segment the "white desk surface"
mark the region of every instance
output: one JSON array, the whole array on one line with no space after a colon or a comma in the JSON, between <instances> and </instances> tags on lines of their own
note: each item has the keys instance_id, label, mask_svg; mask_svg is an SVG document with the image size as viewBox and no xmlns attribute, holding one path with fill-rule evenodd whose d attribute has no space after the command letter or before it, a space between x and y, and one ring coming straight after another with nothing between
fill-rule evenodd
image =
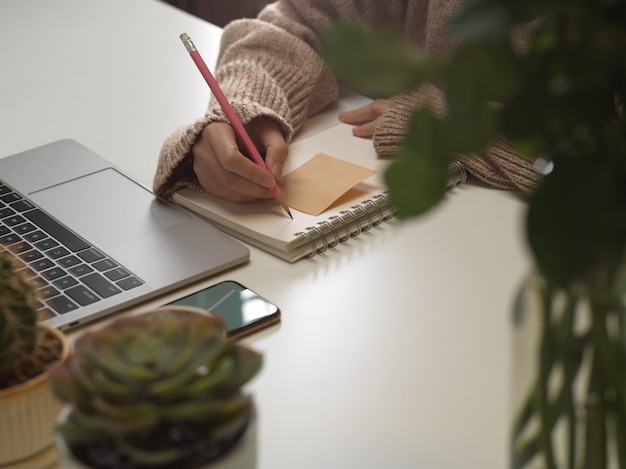
<instances>
[{"instance_id":1,"label":"white desk surface","mask_svg":"<svg viewBox=\"0 0 626 469\"><path fill-rule=\"evenodd\" d=\"M380 468L501 469L507 465L511 369L511 306L513 294L529 265L521 228L524 205L495 191L471 187L454 192L435 212L417 221L388 223L324 256L292 265L252 248L249 264L201 282L195 288L229 278L239 281L277 303L283 311L281 324L245 340L264 353L266 365L251 387L260 411L259 469ZM0 157L63 138L74 138L104 156L146 186L150 186L161 141L178 125L192 121L203 114L209 92L177 36L187 31L209 64L215 63L221 29L153 0L5 0L0 3ZM355 105L348 98L342 106Z\"/></svg>"}]
</instances>

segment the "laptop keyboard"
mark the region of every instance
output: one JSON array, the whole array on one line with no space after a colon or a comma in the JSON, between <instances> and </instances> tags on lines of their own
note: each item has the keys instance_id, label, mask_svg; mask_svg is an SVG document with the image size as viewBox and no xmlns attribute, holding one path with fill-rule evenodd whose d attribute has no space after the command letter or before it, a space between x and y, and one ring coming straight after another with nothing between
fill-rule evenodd
<instances>
[{"instance_id":1,"label":"laptop keyboard","mask_svg":"<svg viewBox=\"0 0 626 469\"><path fill-rule=\"evenodd\" d=\"M65 313L78 310L81 306L85 306L134 288L144 283L138 277L101 251L71 231L0 179L0 255L10 255L18 258L23 266L22 270L37 288L41 302L39 312L44 320Z\"/></svg>"}]
</instances>

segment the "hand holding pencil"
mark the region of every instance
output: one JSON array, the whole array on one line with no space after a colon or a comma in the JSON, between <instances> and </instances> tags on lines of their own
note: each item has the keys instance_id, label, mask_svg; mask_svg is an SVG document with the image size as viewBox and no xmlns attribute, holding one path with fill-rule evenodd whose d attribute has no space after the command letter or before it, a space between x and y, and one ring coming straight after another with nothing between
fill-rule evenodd
<instances>
[{"instance_id":1,"label":"hand holding pencil","mask_svg":"<svg viewBox=\"0 0 626 469\"><path fill-rule=\"evenodd\" d=\"M222 91L191 40L187 34L183 33L180 37L197 67L209 86L212 92L230 123L238 138L250 159L260 167L267 170L265 162L251 138ZM274 179L274 184L271 190L273 196L291 218L293 218L289 209L285 201L284 191L276 179Z\"/></svg>"}]
</instances>

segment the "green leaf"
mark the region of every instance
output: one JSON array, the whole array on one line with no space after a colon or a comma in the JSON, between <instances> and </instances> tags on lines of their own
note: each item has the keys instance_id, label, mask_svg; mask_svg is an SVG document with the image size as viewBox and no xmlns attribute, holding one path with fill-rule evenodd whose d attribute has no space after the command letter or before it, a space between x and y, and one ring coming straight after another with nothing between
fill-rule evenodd
<instances>
[{"instance_id":1,"label":"green leaf","mask_svg":"<svg viewBox=\"0 0 626 469\"><path fill-rule=\"evenodd\" d=\"M449 163L451 159L451 152L447 145L447 136L446 127L444 123L432 115L429 109L424 108L416 111L412 118L407 138L398 156L398 160L389 167L385 174L385 179L390 191L391 198L397 210L398 218L405 218L418 215L426 212L438 204L442 199L446 191L446 185L449 174Z\"/></svg>"},{"instance_id":2,"label":"green leaf","mask_svg":"<svg viewBox=\"0 0 626 469\"><path fill-rule=\"evenodd\" d=\"M136 402L129 405L117 405L106 400L97 395L92 397L93 408L98 415L104 418L108 418L123 421L127 421L139 419L148 416L155 416L157 408L155 404L147 402L140 403Z\"/></svg>"},{"instance_id":3,"label":"green leaf","mask_svg":"<svg viewBox=\"0 0 626 469\"><path fill-rule=\"evenodd\" d=\"M219 385L233 373L235 366L235 360L232 358L227 356L217 361L213 367L211 367L210 372L205 376L198 378L187 387L187 392L190 396L207 395L211 394Z\"/></svg>"},{"instance_id":4,"label":"green leaf","mask_svg":"<svg viewBox=\"0 0 626 469\"><path fill-rule=\"evenodd\" d=\"M497 104L514 92L520 84L513 53L507 46L499 46L470 46L462 48L450 60L445 69L443 76L443 86L446 97L449 124L454 130L450 135L450 144L458 153L479 153L493 140L498 128L498 117Z\"/></svg>"},{"instance_id":5,"label":"green leaf","mask_svg":"<svg viewBox=\"0 0 626 469\"><path fill-rule=\"evenodd\" d=\"M562 159L557 162L553 171L545 177L531 198L526 222L527 238L540 270L549 279L565 288L577 281L588 282L596 271L603 271L607 279L613 279L626 247L626 228L624 222L623 208L626 204L624 192L625 183L623 175L617 174L612 166L604 164L606 160L591 157Z\"/></svg>"},{"instance_id":6,"label":"green leaf","mask_svg":"<svg viewBox=\"0 0 626 469\"><path fill-rule=\"evenodd\" d=\"M352 89L372 97L389 97L417 87L427 79L432 71L433 65L427 55L412 45L397 31L391 28L385 27L369 32L357 25L349 23L340 23L332 26L323 31L321 35L323 55L329 66L339 80Z\"/></svg>"},{"instance_id":7,"label":"green leaf","mask_svg":"<svg viewBox=\"0 0 626 469\"><path fill-rule=\"evenodd\" d=\"M163 405L158 408L158 413L161 418L166 420L181 421L198 421L208 426L214 422L222 422L232 417L249 408L251 404L251 397L242 395L224 399L209 399L202 401L185 401L170 405Z\"/></svg>"}]
</instances>

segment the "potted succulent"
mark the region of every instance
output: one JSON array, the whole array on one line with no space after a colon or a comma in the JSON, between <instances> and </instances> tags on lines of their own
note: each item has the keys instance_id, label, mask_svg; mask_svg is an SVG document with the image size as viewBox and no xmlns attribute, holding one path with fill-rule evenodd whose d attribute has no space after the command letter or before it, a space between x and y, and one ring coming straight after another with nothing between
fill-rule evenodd
<instances>
[{"instance_id":1,"label":"potted succulent","mask_svg":"<svg viewBox=\"0 0 626 469\"><path fill-rule=\"evenodd\" d=\"M504 136L522 157L541 157L542 179L527 203L526 236L536 268L514 303L516 322L527 318L529 312L538 312L538 347L525 353L534 355L536 375L513 423L511 446L511 467L626 468L626 129L622 105L626 90L626 0L465 0L450 30L459 44L450 58L439 60L407 45L398 35L386 29L367 33L353 25L337 25L326 32L323 41L329 65L346 84L365 92L393 96L429 81L439 84L448 113L437 116L427 108L416 109L402 149L385 175L399 217L406 219L429 211L444 198L448 164L459 155L478 155L497 139ZM512 31L522 29L527 37L521 48L512 42Z\"/></svg>"},{"instance_id":2,"label":"potted succulent","mask_svg":"<svg viewBox=\"0 0 626 469\"><path fill-rule=\"evenodd\" d=\"M61 404L50 392L47 366L65 360L70 353L70 344L62 332L40 321L37 314L38 300L35 289L18 268L22 267L0 251L0 467L29 463L32 468L55 460L52 429Z\"/></svg>"},{"instance_id":3,"label":"potted succulent","mask_svg":"<svg viewBox=\"0 0 626 469\"><path fill-rule=\"evenodd\" d=\"M73 352L67 363L51 368L53 391L66 404L56 428L58 436L57 443L64 467L99 468L223 468L246 469L254 467L256 455L256 414L252 398L241 389L261 369L262 359L260 354L227 338L223 321L199 308L170 306L159 308L141 314L119 317L99 328L85 333L76 340Z\"/></svg>"}]
</instances>

